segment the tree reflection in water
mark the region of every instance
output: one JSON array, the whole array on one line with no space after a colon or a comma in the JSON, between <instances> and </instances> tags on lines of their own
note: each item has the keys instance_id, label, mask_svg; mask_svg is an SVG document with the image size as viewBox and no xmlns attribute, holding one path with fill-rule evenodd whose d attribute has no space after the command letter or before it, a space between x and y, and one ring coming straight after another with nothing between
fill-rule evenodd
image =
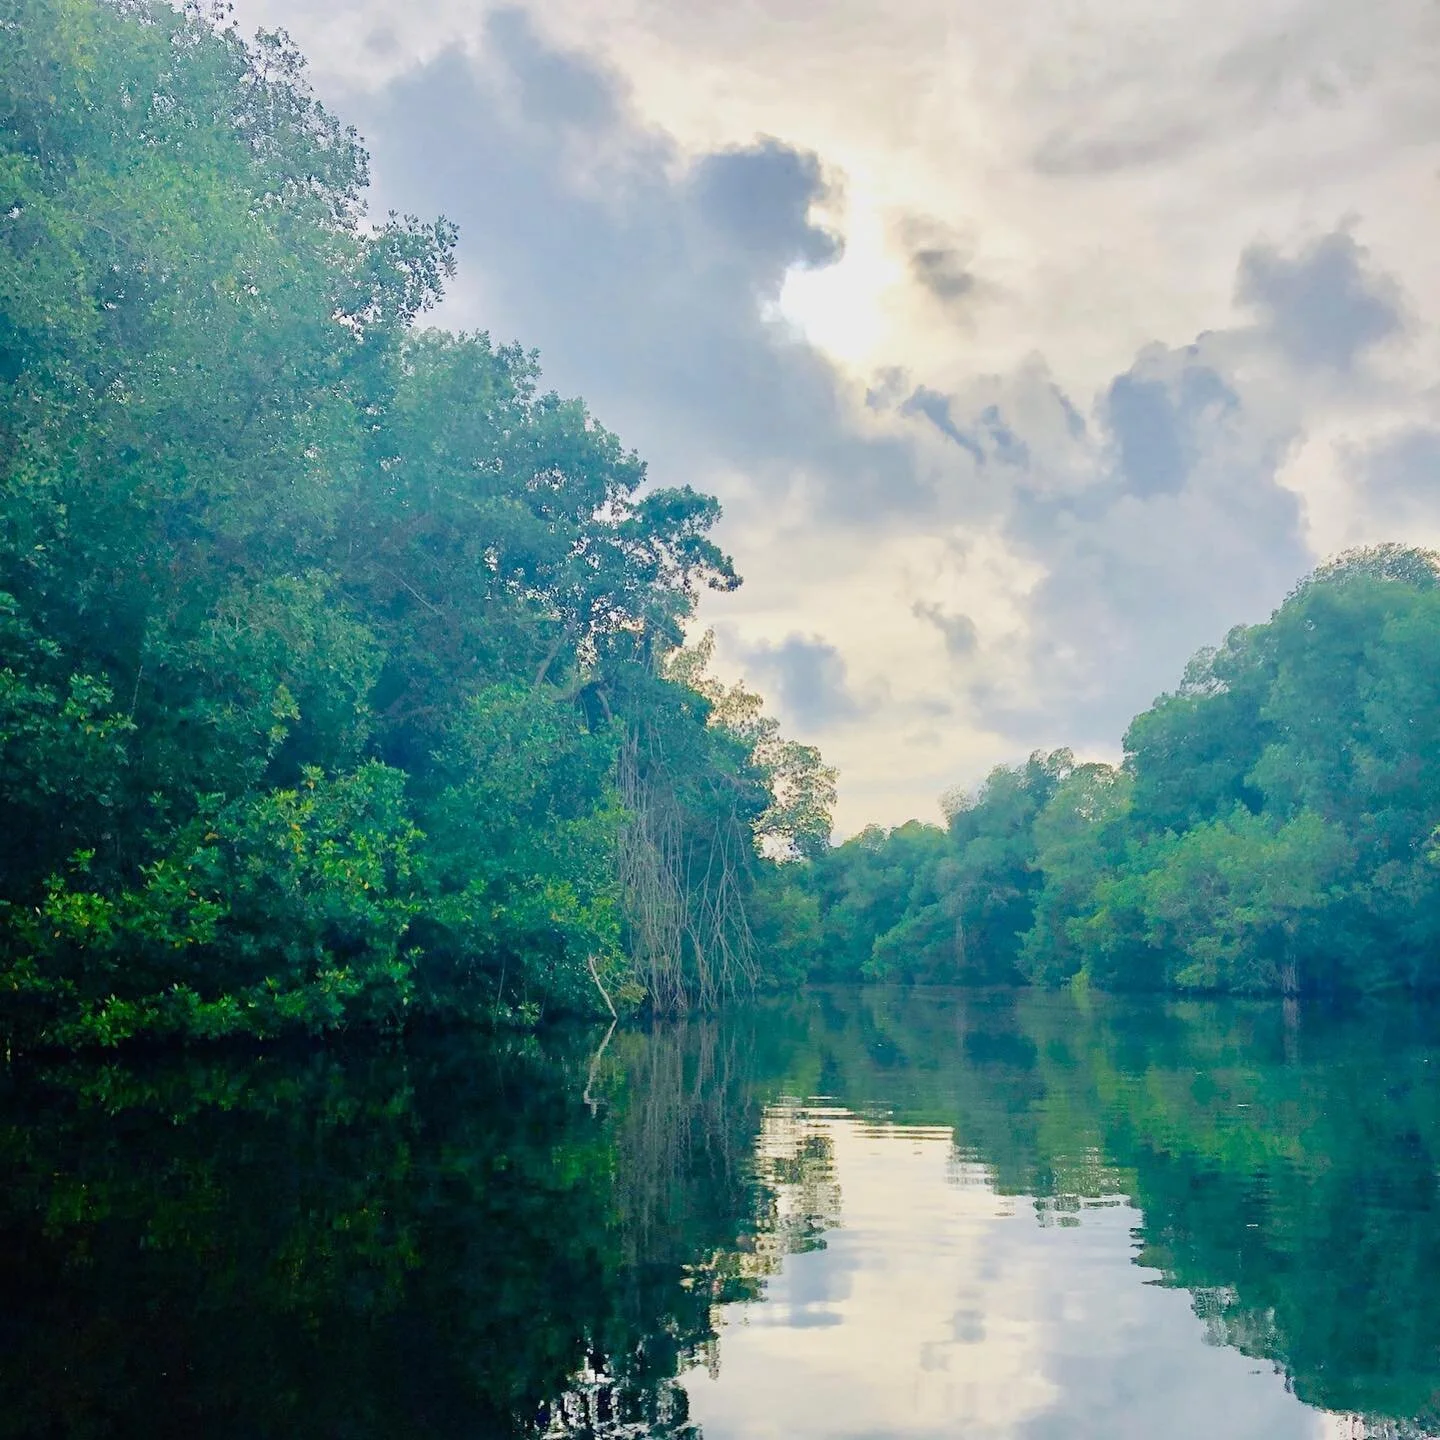
<instances>
[{"instance_id":1,"label":"tree reflection in water","mask_svg":"<svg viewBox=\"0 0 1440 1440\"><path fill-rule=\"evenodd\" d=\"M1440 1428L1440 1227L1435 1224L1440 1145L1439 1031L1426 1011L1375 1006L1348 1016L1292 1008L871 991L737 1010L720 1018L616 1032L596 1061L602 1031L555 1032L541 1040L440 1033L393 1046L138 1055L12 1065L0 1091L0 1436L405 1436L694 1437L683 1373L724 1362L717 1324L732 1306L757 1302L788 1256L823 1246L845 1213L829 1122L844 1112L953 1137L953 1179L1015 1197L1043 1225L1085 1224L1088 1207L1130 1201L1140 1212L1134 1259L1185 1292L1212 1339L1278 1367L1301 1401L1336 1414L1335 1433L1410 1440Z\"/></svg>"}]
</instances>

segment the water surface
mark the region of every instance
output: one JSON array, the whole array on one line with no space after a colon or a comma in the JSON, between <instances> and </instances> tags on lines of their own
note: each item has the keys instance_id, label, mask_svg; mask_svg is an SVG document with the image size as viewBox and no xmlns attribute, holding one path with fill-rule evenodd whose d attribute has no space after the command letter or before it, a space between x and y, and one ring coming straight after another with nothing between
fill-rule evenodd
<instances>
[{"instance_id":1,"label":"water surface","mask_svg":"<svg viewBox=\"0 0 1440 1440\"><path fill-rule=\"evenodd\" d=\"M389 1044L15 1063L0 1093L0 1436L142 1435L867 1437L1425 1436L1440 1432L1440 1231L1436 1227L1440 1028L1432 1011L1387 1003L1340 1014L1288 1007L945 992L838 991L647 1031L568 1030L531 1038L449 1033Z\"/></svg>"}]
</instances>

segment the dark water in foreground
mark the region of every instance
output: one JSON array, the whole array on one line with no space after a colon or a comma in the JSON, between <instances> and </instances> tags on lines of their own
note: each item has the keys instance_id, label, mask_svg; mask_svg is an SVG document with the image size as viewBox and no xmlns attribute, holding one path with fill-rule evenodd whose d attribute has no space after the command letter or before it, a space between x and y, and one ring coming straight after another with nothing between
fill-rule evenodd
<instances>
[{"instance_id":1,"label":"dark water in foreground","mask_svg":"<svg viewBox=\"0 0 1440 1440\"><path fill-rule=\"evenodd\" d=\"M1281 1007L843 991L643 1033L576 1031L531 1040L431 1035L402 1046L29 1064L0 1074L0 1436L409 1437L574 1436L837 1437L1318 1437L1440 1434L1440 1016L1396 1004L1339 1016Z\"/></svg>"}]
</instances>

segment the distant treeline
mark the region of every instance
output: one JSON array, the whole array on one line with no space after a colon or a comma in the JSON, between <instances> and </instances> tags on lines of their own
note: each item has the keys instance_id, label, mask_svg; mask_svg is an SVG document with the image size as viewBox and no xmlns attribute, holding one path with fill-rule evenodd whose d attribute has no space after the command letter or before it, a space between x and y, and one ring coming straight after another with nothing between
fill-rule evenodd
<instances>
[{"instance_id":1,"label":"distant treeline","mask_svg":"<svg viewBox=\"0 0 1440 1440\"><path fill-rule=\"evenodd\" d=\"M302 59L279 34L248 43L197 5L178 10L156 0L18 0L0 9L0 1024L8 1044L108 1042L139 1033L209 1035L435 1014L535 1017L547 1009L708 1002L754 975L749 896L770 859L824 849L834 780L813 749L785 742L749 692L718 688L680 640L699 590L738 585L730 560L707 538L720 510L708 495L646 486L644 467L576 403L540 391L535 355L488 338L416 328L452 270L456 231L444 221L365 220L366 152L306 89Z\"/></svg>"},{"instance_id":2,"label":"distant treeline","mask_svg":"<svg viewBox=\"0 0 1440 1440\"><path fill-rule=\"evenodd\" d=\"M913 822L891 830L868 828L809 867L790 867L768 901L780 935L772 967L778 984L807 978L948 983L1090 983L1104 987L1276 993L1359 991L1440 986L1440 561L1429 552L1388 545L1343 555L1302 582L1267 623L1233 629L1221 646L1195 655L1178 686L1131 723L1120 766L1077 762L1068 750L1036 754L1021 766L996 768L977 793L952 799L947 828Z\"/></svg>"}]
</instances>

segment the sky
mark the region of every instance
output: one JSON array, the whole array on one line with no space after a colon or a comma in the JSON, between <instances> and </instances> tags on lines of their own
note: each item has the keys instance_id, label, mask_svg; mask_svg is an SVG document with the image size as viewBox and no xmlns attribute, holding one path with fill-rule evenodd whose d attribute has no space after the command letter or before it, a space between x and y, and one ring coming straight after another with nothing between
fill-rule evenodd
<instances>
[{"instance_id":1,"label":"sky","mask_svg":"<svg viewBox=\"0 0 1440 1440\"><path fill-rule=\"evenodd\" d=\"M548 384L574 395L646 460L655 483L696 485L722 499L720 539L746 580L738 593L705 598L697 623L716 632L716 672L751 682L794 737L817 745L841 772L837 830L940 816L939 797L1041 747L1115 760L1128 719L1175 683L1193 651L1267 615L1320 558L1381 539L1440 546L1440 9L1429 0L1006 0L548 0L522 7L475 0L239 0L241 24L286 27L309 57L317 93L364 136L373 158L372 213L444 214L460 225L460 269L434 321L538 348Z\"/></svg>"},{"instance_id":2,"label":"sky","mask_svg":"<svg viewBox=\"0 0 1440 1440\"><path fill-rule=\"evenodd\" d=\"M691 1413L707 1440L953 1440L1156 1440L1313 1440L1360 1433L1339 1419L1302 1405L1273 1366L1208 1337L1189 1291L1159 1284L1160 1274L1136 1264L1136 1232L1144 1217L1118 1199L1041 1226L1032 1199L997 1195L986 1166L959 1158L951 1130L877 1124L841 1112L778 1106L766 1111L758 1156L796 1156L800 1139L821 1140L833 1174L832 1193L823 1195L824 1246L785 1256L766 1283L764 1302L721 1307L712 1365L685 1376ZM816 1213L814 1198L779 1185L778 1211Z\"/></svg>"}]
</instances>

